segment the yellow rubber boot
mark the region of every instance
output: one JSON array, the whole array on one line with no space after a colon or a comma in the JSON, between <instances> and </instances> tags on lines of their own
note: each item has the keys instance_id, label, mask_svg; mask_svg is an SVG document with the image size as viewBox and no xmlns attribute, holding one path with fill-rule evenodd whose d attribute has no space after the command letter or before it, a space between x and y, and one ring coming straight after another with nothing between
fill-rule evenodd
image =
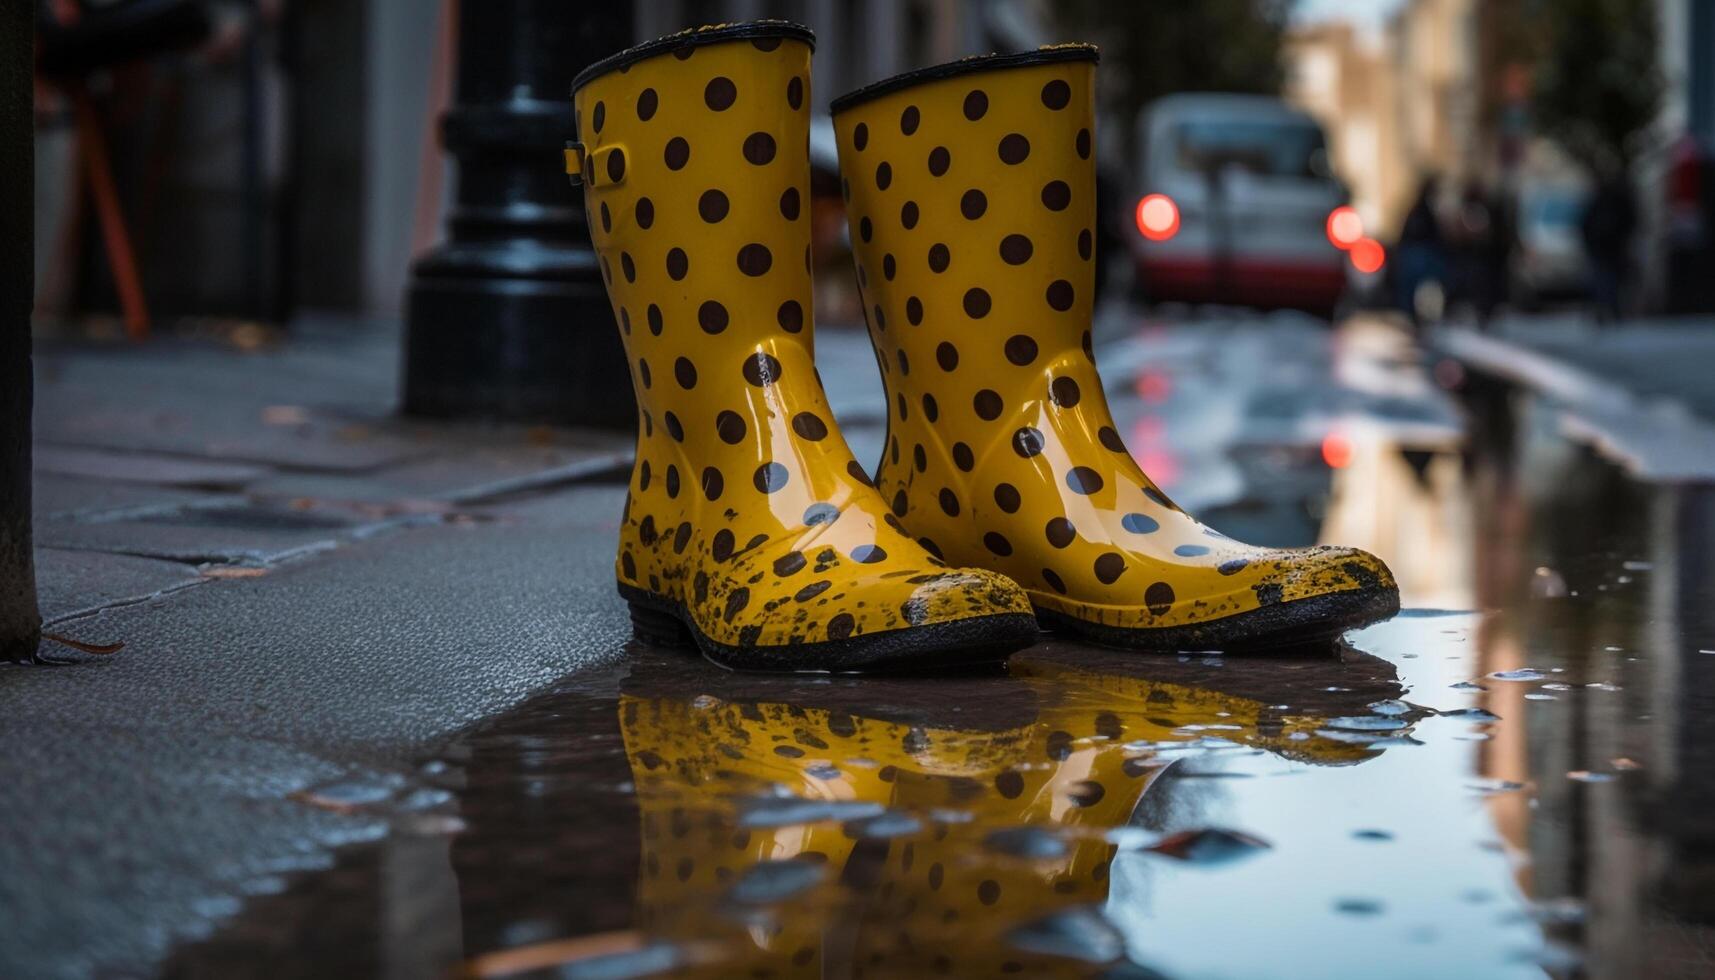
<instances>
[{"instance_id":1,"label":"yellow rubber boot","mask_svg":"<svg viewBox=\"0 0 1715 980\"><path fill-rule=\"evenodd\" d=\"M812 361L808 142L811 33L793 25L771 22L704 28L644 44L594 65L573 84L580 143L567 150L567 169L582 181L592 235L627 353L640 411L637 456L620 537L616 572L639 638L657 642L695 641L709 660L736 669L839 671L906 669L997 659L1033 641L1037 631L1027 598L1015 583L990 571L949 569L906 534L853 458L834 421Z\"/></svg>"},{"instance_id":2,"label":"yellow rubber boot","mask_svg":"<svg viewBox=\"0 0 1715 980\"><path fill-rule=\"evenodd\" d=\"M860 288L888 393L891 435L875 481L896 517L949 561L1003 570L1026 588L1043 622L1106 644L1145 649L1268 648L1317 641L1397 612L1397 590L1387 566L1366 552L1342 548L1279 550L1248 546L1201 525L1168 500L1128 454L1113 424L1094 362L1089 328L1094 294L1094 47L1065 44L1023 54L975 58L899 76L834 100L835 126Z\"/></svg>"}]
</instances>

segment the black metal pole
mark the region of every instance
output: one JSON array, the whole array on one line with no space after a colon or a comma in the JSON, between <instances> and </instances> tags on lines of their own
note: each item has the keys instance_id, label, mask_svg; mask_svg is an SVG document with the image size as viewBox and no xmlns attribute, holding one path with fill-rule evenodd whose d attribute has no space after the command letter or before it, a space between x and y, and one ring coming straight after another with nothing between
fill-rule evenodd
<instances>
[{"instance_id":1,"label":"black metal pole","mask_svg":"<svg viewBox=\"0 0 1715 980\"><path fill-rule=\"evenodd\" d=\"M624 356L584 221L580 197L570 187L563 168L563 147L572 130L569 82L583 66L630 44L634 20L631 2L567 3L562 0L465 0L459 7L455 103L443 119L443 143L458 161L457 196L448 219L447 240L416 261L408 290L403 407L408 414L437 417L478 417L628 427L636 418Z\"/></svg>"},{"instance_id":2,"label":"black metal pole","mask_svg":"<svg viewBox=\"0 0 1715 980\"><path fill-rule=\"evenodd\" d=\"M34 285L32 68L35 4L21 2L0 2L0 660L25 660L34 656L39 642L41 622L37 604L31 533L31 414L32 410L31 313Z\"/></svg>"}]
</instances>

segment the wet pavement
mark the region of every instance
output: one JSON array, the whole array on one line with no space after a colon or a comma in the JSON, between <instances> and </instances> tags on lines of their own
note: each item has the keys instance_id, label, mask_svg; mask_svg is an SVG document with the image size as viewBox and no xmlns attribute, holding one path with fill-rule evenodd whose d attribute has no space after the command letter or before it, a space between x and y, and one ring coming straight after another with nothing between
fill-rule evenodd
<instances>
[{"instance_id":1,"label":"wet pavement","mask_svg":"<svg viewBox=\"0 0 1715 980\"><path fill-rule=\"evenodd\" d=\"M1643 484L1565 438L1553 410L1516 392L1438 371L1392 326L1356 320L1335 333L1299 317L1160 321L1109 311L1100 352L1129 443L1172 494L1214 527L1270 545L1338 541L1377 551L1395 567L1409 611L1311 656L1129 655L1047 638L999 671L907 679L742 676L600 632L582 670L489 719L370 767L314 770L276 791L253 789L257 808L293 807L348 843L328 867L242 875L237 894L203 905L204 936L175 945L161 969L167 976L490 976L1709 977L1715 967L1715 494L1704 486ZM618 497L615 487L474 503L472 521L560 527ZM832 399L860 447L879 431L840 407L865 403L864 376L852 371ZM584 518L580 541L608 531Z\"/></svg>"}]
</instances>

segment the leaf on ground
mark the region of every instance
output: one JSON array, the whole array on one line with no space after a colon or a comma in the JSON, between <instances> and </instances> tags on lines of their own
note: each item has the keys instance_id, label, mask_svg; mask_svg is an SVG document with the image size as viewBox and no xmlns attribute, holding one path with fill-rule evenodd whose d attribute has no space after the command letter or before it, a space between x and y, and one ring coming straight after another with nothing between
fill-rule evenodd
<instances>
[{"instance_id":1,"label":"leaf on ground","mask_svg":"<svg viewBox=\"0 0 1715 980\"><path fill-rule=\"evenodd\" d=\"M224 579L236 579L261 577L268 574L268 569L259 567L237 566L216 566L202 569L201 575L205 578Z\"/></svg>"},{"instance_id":2,"label":"leaf on ground","mask_svg":"<svg viewBox=\"0 0 1715 980\"><path fill-rule=\"evenodd\" d=\"M88 643L58 634L43 632L41 638L93 655L110 655L118 652L124 648L124 642L118 642L107 644Z\"/></svg>"}]
</instances>

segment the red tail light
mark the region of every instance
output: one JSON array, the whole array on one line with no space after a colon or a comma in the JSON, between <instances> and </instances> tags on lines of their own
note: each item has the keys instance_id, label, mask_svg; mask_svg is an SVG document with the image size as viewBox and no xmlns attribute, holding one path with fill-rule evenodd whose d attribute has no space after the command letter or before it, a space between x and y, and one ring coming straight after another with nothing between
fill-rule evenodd
<instances>
[{"instance_id":1,"label":"red tail light","mask_svg":"<svg viewBox=\"0 0 1715 980\"><path fill-rule=\"evenodd\" d=\"M1162 194L1150 194L1140 200L1136 209L1136 223L1141 235L1152 241L1165 241L1173 237L1180 228L1180 213L1172 199Z\"/></svg>"},{"instance_id":2,"label":"red tail light","mask_svg":"<svg viewBox=\"0 0 1715 980\"><path fill-rule=\"evenodd\" d=\"M1363 220L1352 207L1343 205L1332 210L1326 221L1326 234L1332 244L1336 247L1344 250L1353 248L1364 236Z\"/></svg>"}]
</instances>

